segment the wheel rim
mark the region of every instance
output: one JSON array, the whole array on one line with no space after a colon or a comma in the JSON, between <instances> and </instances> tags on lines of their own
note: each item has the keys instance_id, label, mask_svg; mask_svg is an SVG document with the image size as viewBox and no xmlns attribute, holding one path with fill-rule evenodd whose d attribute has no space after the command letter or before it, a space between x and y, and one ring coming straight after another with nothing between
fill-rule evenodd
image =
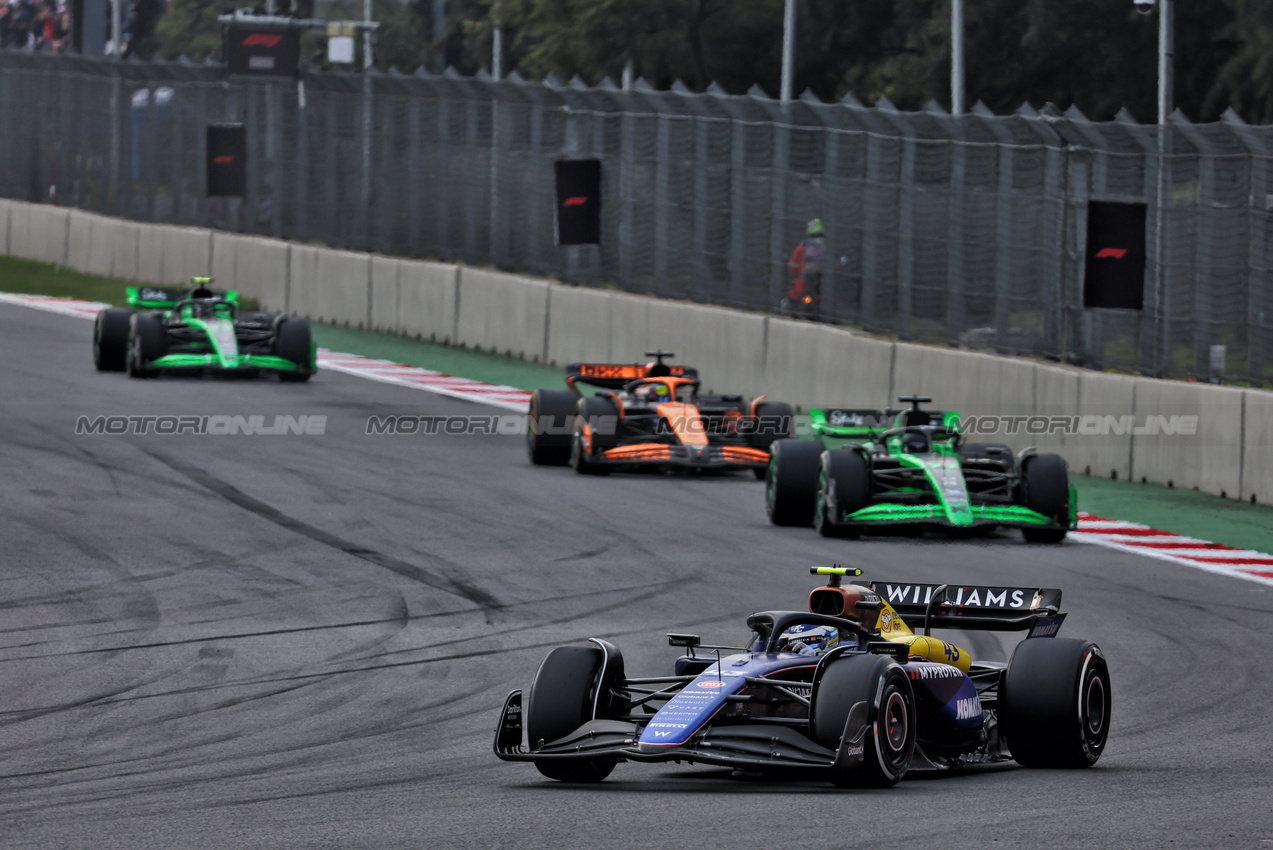
<instances>
[{"instance_id":1,"label":"wheel rim","mask_svg":"<svg viewBox=\"0 0 1273 850\"><path fill-rule=\"evenodd\" d=\"M537 412L536 397L532 394L528 417L526 437L526 443L528 452L533 454L535 435L535 429L537 421Z\"/></svg>"},{"instance_id":2,"label":"wheel rim","mask_svg":"<svg viewBox=\"0 0 1273 850\"><path fill-rule=\"evenodd\" d=\"M909 731L909 712L904 698L895 688L889 692L881 714L883 725L883 739L889 751L890 762L899 760L904 753Z\"/></svg>"},{"instance_id":3,"label":"wheel rim","mask_svg":"<svg viewBox=\"0 0 1273 850\"><path fill-rule=\"evenodd\" d=\"M766 507L767 513L772 516L776 499L776 458L771 457L766 473L766 485L765 489Z\"/></svg>"},{"instance_id":4,"label":"wheel rim","mask_svg":"<svg viewBox=\"0 0 1273 850\"><path fill-rule=\"evenodd\" d=\"M819 482L815 500L815 512L814 517L816 526L820 531L827 521L825 514L825 503L826 479L824 471L819 473Z\"/></svg>"},{"instance_id":5,"label":"wheel rim","mask_svg":"<svg viewBox=\"0 0 1273 850\"><path fill-rule=\"evenodd\" d=\"M1092 675L1087 682L1084 704L1084 724L1089 735L1098 739L1104 729L1105 717L1105 690L1103 682L1100 676Z\"/></svg>"}]
</instances>

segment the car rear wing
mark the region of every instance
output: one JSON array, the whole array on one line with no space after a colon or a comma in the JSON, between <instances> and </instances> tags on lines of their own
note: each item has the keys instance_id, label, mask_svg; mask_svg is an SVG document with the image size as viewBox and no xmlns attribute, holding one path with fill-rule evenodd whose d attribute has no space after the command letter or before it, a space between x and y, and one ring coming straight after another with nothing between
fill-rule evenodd
<instances>
[{"instance_id":1,"label":"car rear wing","mask_svg":"<svg viewBox=\"0 0 1273 850\"><path fill-rule=\"evenodd\" d=\"M1057 616L1063 592L1057 588L1015 587L976 585L943 585L907 582L871 581L866 586L870 587L914 628L924 628L926 618L930 627L1002 631L1031 630L1039 620Z\"/></svg>"},{"instance_id":2,"label":"car rear wing","mask_svg":"<svg viewBox=\"0 0 1273 850\"><path fill-rule=\"evenodd\" d=\"M614 390L621 389L632 381L650 377L674 377L698 380L698 371L692 367L658 364L622 364L574 363L566 367L566 383L574 390L576 384L584 384L600 388Z\"/></svg>"},{"instance_id":3,"label":"car rear wing","mask_svg":"<svg viewBox=\"0 0 1273 850\"><path fill-rule=\"evenodd\" d=\"M891 427L892 419L888 411L869 409L831 408L815 408L810 410L810 417L815 432L828 436L854 438L869 438Z\"/></svg>"},{"instance_id":4,"label":"car rear wing","mask_svg":"<svg viewBox=\"0 0 1273 850\"><path fill-rule=\"evenodd\" d=\"M133 308L148 309L170 309L180 302L189 299L193 290L189 287L174 288L170 287L125 287L127 303ZM227 302L237 302L238 291L225 291L213 290L214 295L220 297Z\"/></svg>"}]
</instances>

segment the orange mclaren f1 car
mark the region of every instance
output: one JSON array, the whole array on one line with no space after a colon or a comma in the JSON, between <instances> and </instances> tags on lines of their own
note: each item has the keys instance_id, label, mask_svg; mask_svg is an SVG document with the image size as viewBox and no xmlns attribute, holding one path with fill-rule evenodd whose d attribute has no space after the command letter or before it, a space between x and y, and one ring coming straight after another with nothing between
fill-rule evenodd
<instances>
[{"instance_id":1,"label":"orange mclaren f1 car","mask_svg":"<svg viewBox=\"0 0 1273 850\"><path fill-rule=\"evenodd\" d=\"M615 468L668 467L717 470L752 469L757 478L764 478L773 442L793 434L792 406L759 397L749 402L740 395L702 394L696 369L664 363L675 354L659 351L645 354L656 359L648 364L572 364L567 367L567 390L536 389L530 401L527 446L531 463L546 465L570 464L580 474L607 474ZM596 388L596 395L584 395L581 386Z\"/></svg>"}]
</instances>

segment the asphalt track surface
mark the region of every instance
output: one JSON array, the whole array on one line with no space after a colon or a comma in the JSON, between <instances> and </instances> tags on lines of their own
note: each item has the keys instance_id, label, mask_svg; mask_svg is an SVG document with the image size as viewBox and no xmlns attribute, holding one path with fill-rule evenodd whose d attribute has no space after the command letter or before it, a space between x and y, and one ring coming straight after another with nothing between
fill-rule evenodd
<instances>
[{"instance_id":1,"label":"asphalt track surface","mask_svg":"<svg viewBox=\"0 0 1273 850\"><path fill-rule=\"evenodd\" d=\"M591 479L527 464L520 439L508 436L366 436L366 417L391 413L490 413L488 408L328 372L305 385L223 380L136 381L91 369L88 322L0 305L0 542L0 846L7 848L609 848L922 846L927 847L1267 847L1273 844L1270 713L1273 589L1080 543L1030 548L1014 535L976 542L900 539L824 542L810 530L775 529L764 521L761 484L744 475L713 478L646 475ZM544 780L530 765L501 763L490 752L496 713L509 689L527 686L544 653L560 643L601 635L621 646L631 675L664 673L676 655L662 633L698 631L708 640L737 640L752 610L802 607L811 584L807 565L840 560L863 566L873 578L1062 586L1069 615L1063 634L1094 639L1107 652L1114 684L1113 732L1104 759L1091 771L1050 772L1014 768L906 782L885 792L840 791L822 783L749 781L712 768L623 764L600 787L572 787ZM325 414L324 436L75 436L76 417L100 414ZM1015 638L984 633L955 639L983 659L1004 659Z\"/></svg>"}]
</instances>

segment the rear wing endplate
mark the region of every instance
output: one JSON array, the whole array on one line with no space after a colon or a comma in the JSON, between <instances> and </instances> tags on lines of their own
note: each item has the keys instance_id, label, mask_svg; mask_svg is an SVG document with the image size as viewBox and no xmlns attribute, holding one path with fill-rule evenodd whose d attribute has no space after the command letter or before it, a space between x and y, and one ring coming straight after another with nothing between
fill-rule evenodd
<instances>
[{"instance_id":1,"label":"rear wing endplate","mask_svg":"<svg viewBox=\"0 0 1273 850\"><path fill-rule=\"evenodd\" d=\"M941 592L942 585L909 582L871 581L868 586L877 593L914 628L922 627L931 602L931 627L1010 631L1031 629L1038 620L1057 615L1063 592L1057 588L1015 587L976 585L949 585Z\"/></svg>"}]
</instances>

